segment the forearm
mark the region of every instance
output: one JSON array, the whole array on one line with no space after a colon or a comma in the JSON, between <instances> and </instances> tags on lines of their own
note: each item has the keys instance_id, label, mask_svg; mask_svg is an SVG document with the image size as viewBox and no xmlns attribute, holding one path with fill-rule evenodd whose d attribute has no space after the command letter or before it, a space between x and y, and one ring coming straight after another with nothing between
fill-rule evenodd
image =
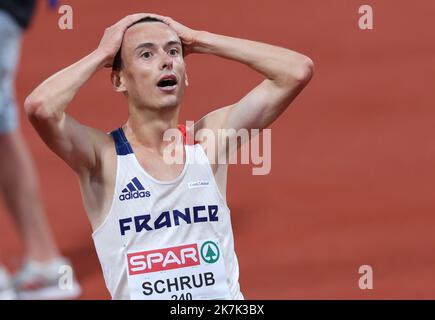
<instances>
[{"instance_id":1,"label":"forearm","mask_svg":"<svg viewBox=\"0 0 435 320\"><path fill-rule=\"evenodd\" d=\"M199 32L194 46L195 52L211 54L224 58L234 60L243 63L264 75L267 78L279 84L286 84L290 81L303 81L310 76L313 66L312 60L306 56L291 50L268 44L242 39L235 38L206 32Z\"/></svg>"},{"instance_id":2,"label":"forearm","mask_svg":"<svg viewBox=\"0 0 435 320\"><path fill-rule=\"evenodd\" d=\"M60 115L66 108L82 85L88 81L90 77L104 66L106 58L100 51L96 50L91 53L72 65L58 72L50 77L38 86L26 99L25 106L27 113L38 114L41 116L48 117L55 115Z\"/></svg>"}]
</instances>

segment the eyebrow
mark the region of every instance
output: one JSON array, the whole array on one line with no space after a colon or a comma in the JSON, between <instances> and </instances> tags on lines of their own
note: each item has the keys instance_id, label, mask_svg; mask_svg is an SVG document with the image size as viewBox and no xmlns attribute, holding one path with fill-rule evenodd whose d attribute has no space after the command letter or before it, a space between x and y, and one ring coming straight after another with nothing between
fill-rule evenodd
<instances>
[{"instance_id":1,"label":"eyebrow","mask_svg":"<svg viewBox=\"0 0 435 320\"><path fill-rule=\"evenodd\" d=\"M144 48L152 48L156 46L156 44L148 42L146 43L142 43L138 45L135 49L135 51ZM166 47L174 45L180 45L178 46L182 47L182 45L180 41L173 40L168 42L167 42L165 46Z\"/></svg>"}]
</instances>

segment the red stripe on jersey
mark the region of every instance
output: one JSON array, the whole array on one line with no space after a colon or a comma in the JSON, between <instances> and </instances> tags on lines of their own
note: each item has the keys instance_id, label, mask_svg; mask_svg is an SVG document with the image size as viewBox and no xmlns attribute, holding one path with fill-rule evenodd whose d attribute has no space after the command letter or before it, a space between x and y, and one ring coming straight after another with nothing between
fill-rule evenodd
<instances>
[{"instance_id":1,"label":"red stripe on jersey","mask_svg":"<svg viewBox=\"0 0 435 320\"><path fill-rule=\"evenodd\" d=\"M183 139L183 143L186 145L193 145L198 143L199 142L195 140L191 137L187 138L186 133L186 126L182 124L180 124L179 123L178 128L182 134Z\"/></svg>"}]
</instances>

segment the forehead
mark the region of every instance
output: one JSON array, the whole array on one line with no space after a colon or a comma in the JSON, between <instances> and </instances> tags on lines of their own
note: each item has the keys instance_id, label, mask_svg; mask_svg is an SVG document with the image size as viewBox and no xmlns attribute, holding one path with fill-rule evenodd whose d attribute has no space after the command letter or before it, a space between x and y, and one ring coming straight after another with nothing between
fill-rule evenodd
<instances>
[{"instance_id":1,"label":"forehead","mask_svg":"<svg viewBox=\"0 0 435 320\"><path fill-rule=\"evenodd\" d=\"M175 31L165 24L160 22L142 22L144 23L139 23L129 28L125 33L123 41L123 45L128 51L133 50L141 43L147 43L147 42L156 44L158 46L163 46L169 41L179 41L181 42Z\"/></svg>"}]
</instances>

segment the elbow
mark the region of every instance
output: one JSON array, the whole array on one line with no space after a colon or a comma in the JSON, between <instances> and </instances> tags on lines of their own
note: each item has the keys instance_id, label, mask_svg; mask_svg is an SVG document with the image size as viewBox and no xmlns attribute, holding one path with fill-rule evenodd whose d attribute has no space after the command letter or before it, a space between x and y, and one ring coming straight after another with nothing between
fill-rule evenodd
<instances>
[{"instance_id":1,"label":"elbow","mask_svg":"<svg viewBox=\"0 0 435 320\"><path fill-rule=\"evenodd\" d=\"M50 115L45 106L43 97L32 94L25 99L24 106L25 111L26 115L29 120L39 120L46 119L50 117Z\"/></svg>"},{"instance_id":2,"label":"elbow","mask_svg":"<svg viewBox=\"0 0 435 320\"><path fill-rule=\"evenodd\" d=\"M304 86L311 80L314 74L314 62L308 57L303 55L297 69L293 74L292 76L294 81Z\"/></svg>"},{"instance_id":3,"label":"elbow","mask_svg":"<svg viewBox=\"0 0 435 320\"><path fill-rule=\"evenodd\" d=\"M284 86L293 88L295 87L305 87L312 78L314 74L314 62L308 57L301 54L296 63L294 59L288 63L289 67L284 73L281 79L281 82Z\"/></svg>"}]
</instances>

